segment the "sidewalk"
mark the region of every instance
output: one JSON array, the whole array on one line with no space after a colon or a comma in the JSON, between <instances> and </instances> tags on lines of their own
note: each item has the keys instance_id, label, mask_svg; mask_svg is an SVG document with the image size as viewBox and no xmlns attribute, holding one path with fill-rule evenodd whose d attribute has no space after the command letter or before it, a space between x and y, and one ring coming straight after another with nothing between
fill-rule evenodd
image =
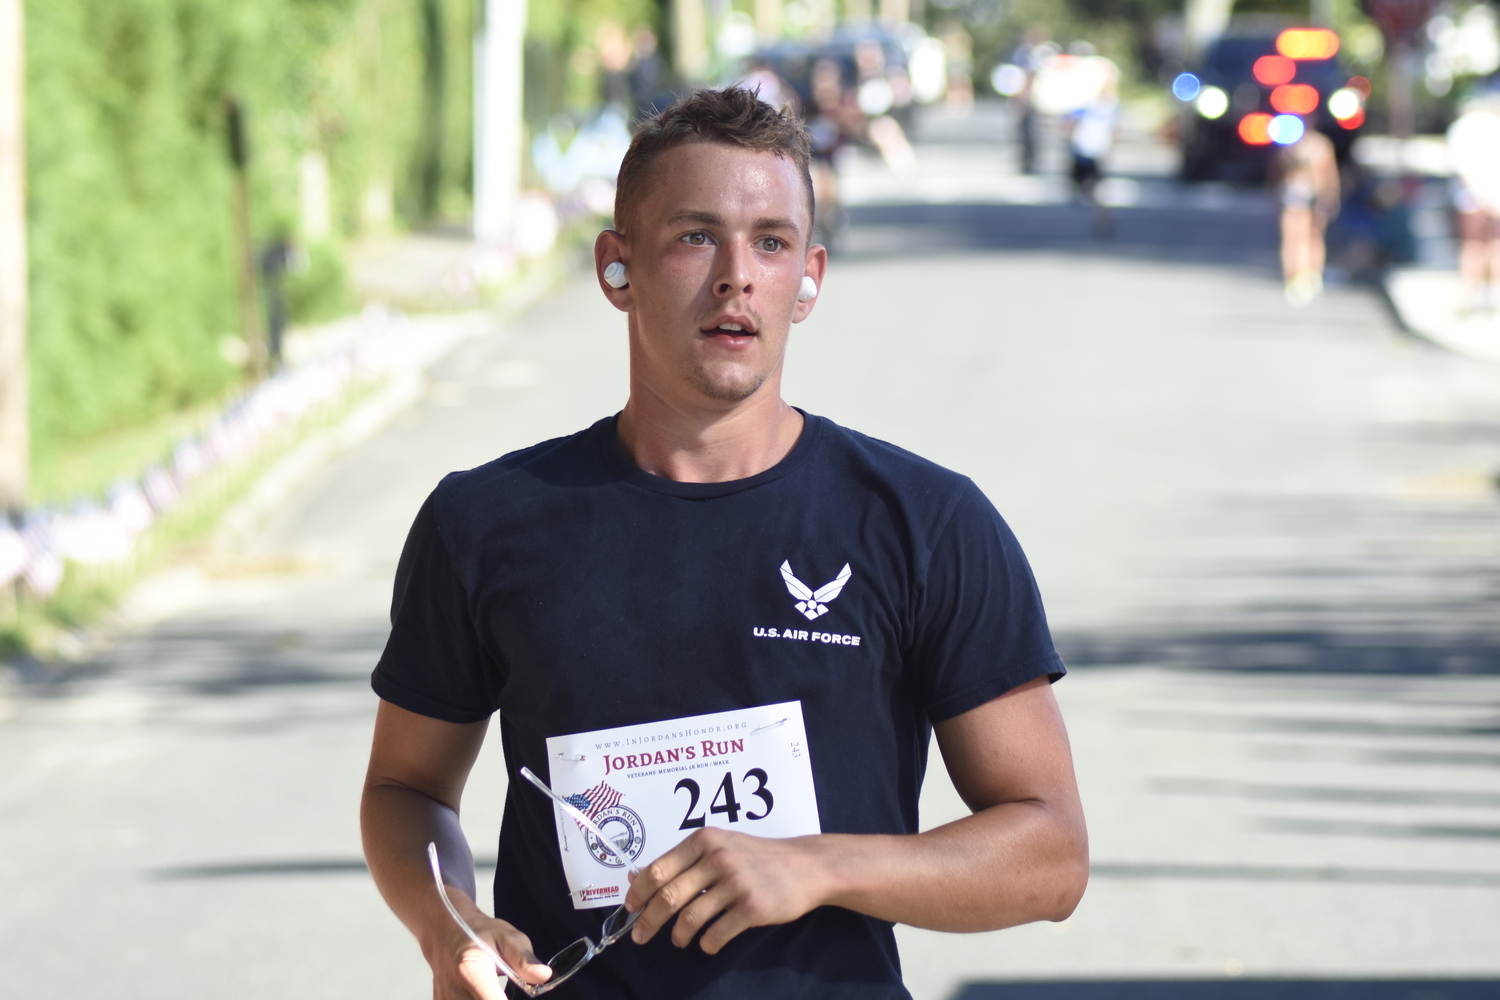
<instances>
[{"instance_id":1,"label":"sidewalk","mask_svg":"<svg viewBox=\"0 0 1500 1000\"><path fill-rule=\"evenodd\" d=\"M1414 268L1400 268L1390 271L1385 280L1386 292L1403 326L1411 332L1455 352L1477 360L1500 364L1500 312L1462 315L1459 311L1460 295L1459 278L1456 272Z\"/></svg>"}]
</instances>

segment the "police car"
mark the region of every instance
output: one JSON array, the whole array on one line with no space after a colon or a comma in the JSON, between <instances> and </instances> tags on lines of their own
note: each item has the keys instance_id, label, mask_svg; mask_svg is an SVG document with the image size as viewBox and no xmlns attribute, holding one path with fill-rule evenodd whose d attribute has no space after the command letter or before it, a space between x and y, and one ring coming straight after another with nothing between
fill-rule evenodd
<instances>
[{"instance_id":1,"label":"police car","mask_svg":"<svg viewBox=\"0 0 1500 1000\"><path fill-rule=\"evenodd\" d=\"M1371 85L1366 78L1346 75L1338 58L1339 35L1325 28L1291 27L1278 31L1231 29L1209 45L1198 68L1178 74L1171 86L1179 105L1183 179L1189 181L1216 180L1263 182L1277 146L1295 143L1308 128L1322 131L1332 139L1341 160L1346 157L1355 134L1363 124Z\"/></svg>"}]
</instances>

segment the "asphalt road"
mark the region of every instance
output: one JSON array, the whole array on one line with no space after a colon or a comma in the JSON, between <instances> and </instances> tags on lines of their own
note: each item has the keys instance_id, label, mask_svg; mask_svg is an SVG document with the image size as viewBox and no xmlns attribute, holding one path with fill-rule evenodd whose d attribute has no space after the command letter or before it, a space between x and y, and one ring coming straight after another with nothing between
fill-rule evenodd
<instances>
[{"instance_id":1,"label":"asphalt road","mask_svg":"<svg viewBox=\"0 0 1500 1000\"><path fill-rule=\"evenodd\" d=\"M1315 996L1316 981L1500 976L1500 493L1500 370L1431 349L1402 335L1373 289L1337 288L1300 313L1281 301L1270 216L1242 200L1218 207L1168 202L1121 209L1116 241L1092 242L1083 213L1065 205L859 207L814 319L796 330L785 391L792 402L970 473L998 504L1029 552L1073 673L1056 688L1070 723L1092 836L1095 877L1071 920L970 937L900 930L910 985L919 1000L1000 996L985 984L1014 980L1185 980L1172 997L1265 996ZM410 517L441 474L583 426L624 402L624 323L582 278L436 365L424 401L301 486L220 576L190 565L152 582L131 605L142 625L61 682L13 684L0 739L0 997L400 998L429 995L419 952L376 897L361 864L354 816L374 703L365 680L383 641L389 581ZM480 856L492 855L504 779L493 740L471 781L463 819ZM961 812L936 761L922 807L926 826ZM1423 996L1476 995L1439 983Z\"/></svg>"}]
</instances>

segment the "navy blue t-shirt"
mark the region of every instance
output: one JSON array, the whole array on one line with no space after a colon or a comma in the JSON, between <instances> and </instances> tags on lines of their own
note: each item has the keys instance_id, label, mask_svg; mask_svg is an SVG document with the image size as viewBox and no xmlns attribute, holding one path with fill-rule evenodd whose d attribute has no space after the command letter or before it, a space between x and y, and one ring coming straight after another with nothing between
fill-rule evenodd
<instances>
[{"instance_id":1,"label":"navy blue t-shirt","mask_svg":"<svg viewBox=\"0 0 1500 1000\"><path fill-rule=\"evenodd\" d=\"M1041 675L1063 675L1026 557L1000 515L970 480L893 446L808 414L800 440L779 464L749 479L709 484L675 482L640 471L619 450L614 418L444 479L417 514L396 574L390 638L372 678L378 696L412 712L457 723L479 722L499 710L509 783L494 888L496 914L525 932L543 958L584 935L597 940L605 909L574 910L562 869L551 803L518 777L522 765L547 778L546 738L800 699L824 833L914 834L932 724L957 716ZM644 947L625 940L609 948L553 995L564 998L906 998L891 924L839 908L823 907L790 924L745 931L716 956L672 946L666 929ZM813 590L851 569L842 590L811 621L782 576L783 561Z\"/></svg>"}]
</instances>

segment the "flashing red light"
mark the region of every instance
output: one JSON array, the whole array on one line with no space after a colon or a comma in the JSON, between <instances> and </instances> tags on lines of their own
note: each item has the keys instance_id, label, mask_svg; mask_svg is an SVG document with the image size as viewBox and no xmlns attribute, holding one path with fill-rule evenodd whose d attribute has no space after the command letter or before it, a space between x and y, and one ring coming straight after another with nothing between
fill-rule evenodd
<instances>
[{"instance_id":1,"label":"flashing red light","mask_svg":"<svg viewBox=\"0 0 1500 1000\"><path fill-rule=\"evenodd\" d=\"M1282 31L1275 42L1278 53L1290 59L1313 60L1325 60L1333 57L1339 51L1339 39L1336 33L1327 29L1300 29L1295 28Z\"/></svg>"},{"instance_id":2,"label":"flashing red light","mask_svg":"<svg viewBox=\"0 0 1500 1000\"><path fill-rule=\"evenodd\" d=\"M1316 110L1320 102L1320 96L1315 87L1305 84L1284 84L1275 88L1270 94L1270 103L1275 110L1285 114L1306 115Z\"/></svg>"},{"instance_id":3,"label":"flashing red light","mask_svg":"<svg viewBox=\"0 0 1500 1000\"><path fill-rule=\"evenodd\" d=\"M1345 85L1350 89L1359 93L1363 99L1367 99L1371 96L1372 90L1372 85L1369 79L1362 76L1354 76Z\"/></svg>"},{"instance_id":4,"label":"flashing red light","mask_svg":"<svg viewBox=\"0 0 1500 1000\"><path fill-rule=\"evenodd\" d=\"M1358 128L1365 122L1366 116L1364 109L1362 107L1351 117L1344 119L1338 120L1338 124L1345 130L1352 130Z\"/></svg>"},{"instance_id":5,"label":"flashing red light","mask_svg":"<svg viewBox=\"0 0 1500 1000\"><path fill-rule=\"evenodd\" d=\"M1289 83L1296 75L1296 66L1292 59L1279 55L1266 55L1257 59L1252 68L1253 77L1262 85L1271 86Z\"/></svg>"},{"instance_id":6,"label":"flashing red light","mask_svg":"<svg viewBox=\"0 0 1500 1000\"><path fill-rule=\"evenodd\" d=\"M1270 144L1272 140L1269 133L1269 126L1272 120L1273 115L1262 113L1251 113L1242 118L1238 125L1238 133L1241 139L1248 144L1257 146Z\"/></svg>"}]
</instances>

